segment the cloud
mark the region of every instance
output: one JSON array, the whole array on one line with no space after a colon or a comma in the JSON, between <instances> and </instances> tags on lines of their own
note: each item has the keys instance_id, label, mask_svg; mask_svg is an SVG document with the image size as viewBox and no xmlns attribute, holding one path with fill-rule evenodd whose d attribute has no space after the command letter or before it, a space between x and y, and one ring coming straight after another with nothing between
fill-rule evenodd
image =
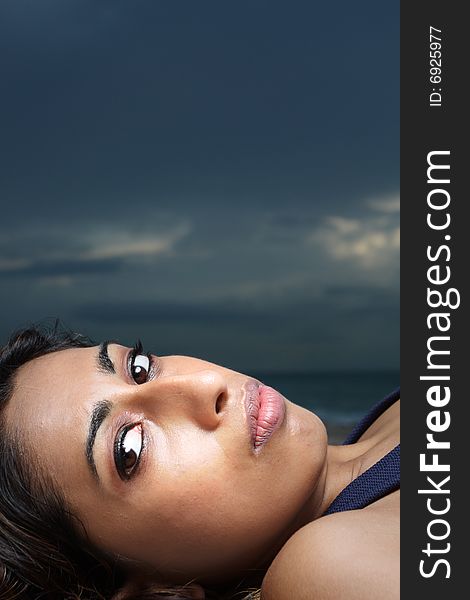
<instances>
[{"instance_id":1,"label":"cloud","mask_svg":"<svg viewBox=\"0 0 470 600\"><path fill-rule=\"evenodd\" d=\"M399 213L400 209L400 199L399 195L395 194L396 195L385 196L381 198L369 200L367 204L369 207L376 211L388 214L392 214Z\"/></svg>"},{"instance_id":2,"label":"cloud","mask_svg":"<svg viewBox=\"0 0 470 600\"><path fill-rule=\"evenodd\" d=\"M327 216L317 228L307 236L307 240L309 244L321 245L329 256L335 261L347 262L363 270L372 271L389 267L397 268L400 243L400 233L398 217L399 205L399 199L394 196L375 200L370 200L365 203L368 210L361 218L351 218L333 215Z\"/></svg>"},{"instance_id":3,"label":"cloud","mask_svg":"<svg viewBox=\"0 0 470 600\"><path fill-rule=\"evenodd\" d=\"M48 243L45 245L36 239L34 235L28 232L19 233L15 236L2 236L1 245L6 251L2 253L7 257L0 260L0 272L4 277L13 278L23 277L39 279L46 278L50 282L59 277L64 282L69 278L83 275L115 273L125 267L127 263L136 259L153 258L170 254L175 251L177 244L189 234L190 226L184 223L174 227L168 231L142 235L125 229L100 229L78 233L61 231L59 235L52 231L41 235L47 237Z\"/></svg>"},{"instance_id":4,"label":"cloud","mask_svg":"<svg viewBox=\"0 0 470 600\"><path fill-rule=\"evenodd\" d=\"M142 236L135 233L123 231L115 231L106 233L100 232L96 235L91 248L82 254L82 259L97 260L108 258L120 258L124 259L134 257L154 256L171 253L178 242L188 235L190 228L188 224L181 224L171 231L150 236Z\"/></svg>"},{"instance_id":5,"label":"cloud","mask_svg":"<svg viewBox=\"0 0 470 600\"><path fill-rule=\"evenodd\" d=\"M4 278L16 279L21 277L37 279L41 279L46 278L50 281L59 277L63 283L65 278L69 278L82 275L115 273L121 269L123 265L123 261L117 258L113 258L96 260L84 260L71 258L60 260L49 259L43 260L17 261L14 268L10 266L6 268L0 264L0 271Z\"/></svg>"},{"instance_id":6,"label":"cloud","mask_svg":"<svg viewBox=\"0 0 470 600\"><path fill-rule=\"evenodd\" d=\"M0 259L0 271L5 273L19 271L26 268L30 265L30 261L26 259L22 258L14 258L10 259L9 258L5 259Z\"/></svg>"}]
</instances>

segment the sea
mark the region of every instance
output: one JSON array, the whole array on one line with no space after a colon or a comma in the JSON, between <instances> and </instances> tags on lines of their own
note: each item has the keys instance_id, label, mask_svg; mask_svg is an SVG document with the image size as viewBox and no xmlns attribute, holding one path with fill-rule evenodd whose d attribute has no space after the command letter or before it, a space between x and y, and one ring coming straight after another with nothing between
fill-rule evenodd
<instances>
[{"instance_id":1,"label":"sea","mask_svg":"<svg viewBox=\"0 0 470 600\"><path fill-rule=\"evenodd\" d=\"M370 408L384 397L399 387L400 381L400 371L354 371L350 372L266 373L259 372L252 374L265 384L274 387L289 400L304 407L318 415L326 425L330 442L334 444L341 443L352 428Z\"/></svg>"}]
</instances>

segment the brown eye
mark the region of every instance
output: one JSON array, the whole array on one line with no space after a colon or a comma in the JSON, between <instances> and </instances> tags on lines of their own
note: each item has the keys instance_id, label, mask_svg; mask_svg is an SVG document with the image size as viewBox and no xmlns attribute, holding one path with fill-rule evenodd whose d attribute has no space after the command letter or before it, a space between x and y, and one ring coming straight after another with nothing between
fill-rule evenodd
<instances>
[{"instance_id":1,"label":"brown eye","mask_svg":"<svg viewBox=\"0 0 470 600\"><path fill-rule=\"evenodd\" d=\"M122 479L126 479L130 478L139 461L143 445L143 431L142 426L140 423L124 429L118 439L117 450L115 460L117 469Z\"/></svg>"},{"instance_id":2,"label":"brown eye","mask_svg":"<svg viewBox=\"0 0 470 600\"><path fill-rule=\"evenodd\" d=\"M137 354L131 359L130 370L131 376L137 384L142 384L147 382L149 374L150 368L150 359L148 355L142 354Z\"/></svg>"}]
</instances>

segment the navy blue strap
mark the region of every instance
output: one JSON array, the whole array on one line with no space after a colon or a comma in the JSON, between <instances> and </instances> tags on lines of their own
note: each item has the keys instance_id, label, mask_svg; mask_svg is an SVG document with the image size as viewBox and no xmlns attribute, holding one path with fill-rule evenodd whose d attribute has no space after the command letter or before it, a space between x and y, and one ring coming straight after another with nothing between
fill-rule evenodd
<instances>
[{"instance_id":1,"label":"navy blue strap","mask_svg":"<svg viewBox=\"0 0 470 600\"><path fill-rule=\"evenodd\" d=\"M394 449L349 484L335 499L324 514L329 514L362 508L400 488L400 445L397 445ZM401 390L397 389L374 406L364 418L359 422L345 441L344 445L355 443L380 415L399 399Z\"/></svg>"},{"instance_id":2,"label":"navy blue strap","mask_svg":"<svg viewBox=\"0 0 470 600\"><path fill-rule=\"evenodd\" d=\"M373 422L391 406L395 402L400 398L400 390L399 388L376 404L354 428L343 443L343 445L351 444L357 442L363 433L371 426Z\"/></svg>"},{"instance_id":3,"label":"navy blue strap","mask_svg":"<svg viewBox=\"0 0 470 600\"><path fill-rule=\"evenodd\" d=\"M354 480L340 493L332 503L324 514L326 515L338 512L363 508L392 492L400 488L400 445L398 445L380 460Z\"/></svg>"}]
</instances>

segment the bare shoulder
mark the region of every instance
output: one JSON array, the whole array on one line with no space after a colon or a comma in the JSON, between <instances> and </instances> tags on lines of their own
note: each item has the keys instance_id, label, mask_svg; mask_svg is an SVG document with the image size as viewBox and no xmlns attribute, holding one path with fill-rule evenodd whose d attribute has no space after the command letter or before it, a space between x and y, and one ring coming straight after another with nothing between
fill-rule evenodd
<instances>
[{"instance_id":1,"label":"bare shoulder","mask_svg":"<svg viewBox=\"0 0 470 600\"><path fill-rule=\"evenodd\" d=\"M399 491L364 509L335 514L321 518L307 525L295 533L283 547L269 568L262 585L262 600L347 600L398 600L399 593Z\"/></svg>"}]
</instances>

